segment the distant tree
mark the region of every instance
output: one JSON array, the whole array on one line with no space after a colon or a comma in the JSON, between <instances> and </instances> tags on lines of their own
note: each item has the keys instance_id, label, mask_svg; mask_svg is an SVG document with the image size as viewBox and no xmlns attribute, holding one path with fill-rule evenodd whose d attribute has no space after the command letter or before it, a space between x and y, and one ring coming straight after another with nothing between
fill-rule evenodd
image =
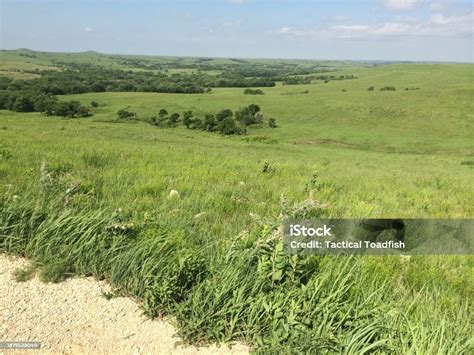
<instances>
[{"instance_id":1,"label":"distant tree","mask_svg":"<svg viewBox=\"0 0 474 355\"><path fill-rule=\"evenodd\" d=\"M263 122L263 114L258 114L260 111L260 107L257 105L253 104L249 105L249 106L241 108L237 111L236 112L235 116L236 120L242 123L246 126L253 124L259 123Z\"/></svg>"},{"instance_id":2,"label":"distant tree","mask_svg":"<svg viewBox=\"0 0 474 355\"><path fill-rule=\"evenodd\" d=\"M248 88L244 90L244 94L247 95L264 95L264 92L260 89L252 89Z\"/></svg>"},{"instance_id":3,"label":"distant tree","mask_svg":"<svg viewBox=\"0 0 474 355\"><path fill-rule=\"evenodd\" d=\"M204 126L203 128L207 131L211 132L216 130L217 124L216 120L214 115L210 114L206 114L204 122Z\"/></svg>"},{"instance_id":4,"label":"distant tree","mask_svg":"<svg viewBox=\"0 0 474 355\"><path fill-rule=\"evenodd\" d=\"M100 83L95 83L91 86L91 90L94 92L105 92L106 90L106 88L104 84Z\"/></svg>"},{"instance_id":5,"label":"distant tree","mask_svg":"<svg viewBox=\"0 0 474 355\"><path fill-rule=\"evenodd\" d=\"M119 110L117 113L119 119L125 119L130 118L135 116L135 113L127 111L122 109L123 110Z\"/></svg>"},{"instance_id":6,"label":"distant tree","mask_svg":"<svg viewBox=\"0 0 474 355\"><path fill-rule=\"evenodd\" d=\"M166 109L160 109L159 114L158 114L160 118L163 118L168 115L168 113Z\"/></svg>"},{"instance_id":7,"label":"distant tree","mask_svg":"<svg viewBox=\"0 0 474 355\"><path fill-rule=\"evenodd\" d=\"M80 102L76 101L68 101L64 102L61 102L57 103L55 110L55 115L66 117L74 118L77 117L86 117L91 115L87 108L83 106Z\"/></svg>"},{"instance_id":8,"label":"distant tree","mask_svg":"<svg viewBox=\"0 0 474 355\"><path fill-rule=\"evenodd\" d=\"M95 101L91 101L90 105L92 106L90 107L98 107L99 104Z\"/></svg>"},{"instance_id":9,"label":"distant tree","mask_svg":"<svg viewBox=\"0 0 474 355\"><path fill-rule=\"evenodd\" d=\"M370 86L368 89L368 91L374 91L375 87L374 86Z\"/></svg>"},{"instance_id":10,"label":"distant tree","mask_svg":"<svg viewBox=\"0 0 474 355\"><path fill-rule=\"evenodd\" d=\"M227 117L220 121L218 127L220 133L224 135L242 134L245 132L238 127L237 126L235 120L231 117Z\"/></svg>"},{"instance_id":11,"label":"distant tree","mask_svg":"<svg viewBox=\"0 0 474 355\"><path fill-rule=\"evenodd\" d=\"M229 117L233 117L233 113L232 110L228 109L223 109L225 110L222 110L215 115L215 117L219 122L224 120L224 119Z\"/></svg>"},{"instance_id":12,"label":"distant tree","mask_svg":"<svg viewBox=\"0 0 474 355\"><path fill-rule=\"evenodd\" d=\"M191 119L193 116L193 112L190 110L183 112L183 124L188 128L189 128L191 123Z\"/></svg>"},{"instance_id":13,"label":"distant tree","mask_svg":"<svg viewBox=\"0 0 474 355\"><path fill-rule=\"evenodd\" d=\"M16 97L16 98L11 105L11 110L18 112L34 112L34 102L31 97L27 96L18 96L20 97Z\"/></svg>"},{"instance_id":14,"label":"distant tree","mask_svg":"<svg viewBox=\"0 0 474 355\"><path fill-rule=\"evenodd\" d=\"M203 128L203 124L202 120L198 117L191 117L189 120L189 124L187 127L190 129L201 129Z\"/></svg>"},{"instance_id":15,"label":"distant tree","mask_svg":"<svg viewBox=\"0 0 474 355\"><path fill-rule=\"evenodd\" d=\"M174 125L173 126L179 121L180 115L178 113L174 113L170 115L169 120L170 125Z\"/></svg>"}]
</instances>

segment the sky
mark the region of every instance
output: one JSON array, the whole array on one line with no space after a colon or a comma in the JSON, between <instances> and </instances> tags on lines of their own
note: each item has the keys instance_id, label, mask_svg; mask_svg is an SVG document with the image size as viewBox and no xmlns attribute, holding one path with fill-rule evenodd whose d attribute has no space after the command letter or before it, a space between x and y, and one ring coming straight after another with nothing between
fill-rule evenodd
<instances>
[{"instance_id":1,"label":"sky","mask_svg":"<svg viewBox=\"0 0 474 355\"><path fill-rule=\"evenodd\" d=\"M0 0L0 48L5 49L27 48L44 51L76 52L92 50L104 53L218 57L328 59L473 62L473 25L474 21L473 0L229 0L4 0Z\"/></svg>"}]
</instances>

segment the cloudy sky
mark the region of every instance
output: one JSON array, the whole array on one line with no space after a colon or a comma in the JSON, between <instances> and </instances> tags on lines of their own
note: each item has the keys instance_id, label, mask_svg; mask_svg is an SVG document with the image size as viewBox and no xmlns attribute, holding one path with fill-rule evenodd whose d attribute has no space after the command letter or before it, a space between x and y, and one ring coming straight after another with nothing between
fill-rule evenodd
<instances>
[{"instance_id":1,"label":"cloudy sky","mask_svg":"<svg viewBox=\"0 0 474 355\"><path fill-rule=\"evenodd\" d=\"M198 56L295 58L375 60L452 61L473 62L473 26L474 16L472 0L134 0L0 0L1 26L0 47L5 49L24 48L48 51L81 51L92 50L108 53Z\"/></svg>"}]
</instances>

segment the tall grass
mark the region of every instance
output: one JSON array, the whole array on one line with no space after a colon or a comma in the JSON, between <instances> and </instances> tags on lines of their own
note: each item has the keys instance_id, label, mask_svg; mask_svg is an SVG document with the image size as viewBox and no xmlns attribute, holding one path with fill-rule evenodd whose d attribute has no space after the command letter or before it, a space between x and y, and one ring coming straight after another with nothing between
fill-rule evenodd
<instances>
[{"instance_id":1,"label":"tall grass","mask_svg":"<svg viewBox=\"0 0 474 355\"><path fill-rule=\"evenodd\" d=\"M168 315L177 323L180 335L187 341L197 343L242 341L251 345L254 349L267 352L356 353L442 353L463 354L472 349L469 306L465 293L466 285L458 285L458 292L451 290L451 280L440 278L447 275L446 264L465 270L465 261L444 260L445 267L436 275L436 269L430 268L435 283L415 277L440 261L421 258L407 260L396 257L357 257L289 256L284 253L277 218L256 223L250 230L224 243L188 238L192 226L186 226L183 233L164 224L156 223L136 225L126 221L120 213L96 204L79 206L68 204L68 193L60 190L60 178L46 179L43 175L41 193L14 197L11 192L4 192L0 199L0 251L24 255L41 266L43 278L48 281L59 281L71 275L91 275L109 280L118 292L137 298L146 314L152 317ZM321 205L308 203L292 206L283 203L281 214L318 215L325 213Z\"/></svg>"}]
</instances>

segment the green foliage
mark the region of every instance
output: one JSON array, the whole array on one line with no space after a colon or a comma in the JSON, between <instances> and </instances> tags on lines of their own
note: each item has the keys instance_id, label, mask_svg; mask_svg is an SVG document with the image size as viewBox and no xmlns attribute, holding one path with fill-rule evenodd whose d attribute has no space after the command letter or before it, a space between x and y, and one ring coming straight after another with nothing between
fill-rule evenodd
<instances>
[{"instance_id":1,"label":"green foliage","mask_svg":"<svg viewBox=\"0 0 474 355\"><path fill-rule=\"evenodd\" d=\"M264 92L260 89L252 89L248 88L244 90L244 95L264 95Z\"/></svg>"},{"instance_id":2,"label":"green foliage","mask_svg":"<svg viewBox=\"0 0 474 355\"><path fill-rule=\"evenodd\" d=\"M275 128L277 127L276 120L275 118L269 118L268 124L270 128Z\"/></svg>"},{"instance_id":3,"label":"green foliage","mask_svg":"<svg viewBox=\"0 0 474 355\"><path fill-rule=\"evenodd\" d=\"M233 113L231 109L226 109L219 111L215 116L217 121L220 122L224 120L226 118L233 117Z\"/></svg>"},{"instance_id":4,"label":"green foliage","mask_svg":"<svg viewBox=\"0 0 474 355\"><path fill-rule=\"evenodd\" d=\"M380 91L396 91L396 88L392 86L385 86L381 88Z\"/></svg>"},{"instance_id":5,"label":"green foliage","mask_svg":"<svg viewBox=\"0 0 474 355\"><path fill-rule=\"evenodd\" d=\"M61 101L56 104L54 111L54 115L72 118L85 117L91 116L90 111L78 101Z\"/></svg>"},{"instance_id":6,"label":"green foliage","mask_svg":"<svg viewBox=\"0 0 474 355\"><path fill-rule=\"evenodd\" d=\"M23 268L19 268L14 271L13 275L16 281L19 282L25 282L31 280L35 276L38 266L38 265L34 263L30 263L30 264Z\"/></svg>"},{"instance_id":7,"label":"green foliage","mask_svg":"<svg viewBox=\"0 0 474 355\"><path fill-rule=\"evenodd\" d=\"M120 119L130 119L136 116L136 114L132 112L130 112L122 109L117 112L117 117Z\"/></svg>"}]
</instances>

